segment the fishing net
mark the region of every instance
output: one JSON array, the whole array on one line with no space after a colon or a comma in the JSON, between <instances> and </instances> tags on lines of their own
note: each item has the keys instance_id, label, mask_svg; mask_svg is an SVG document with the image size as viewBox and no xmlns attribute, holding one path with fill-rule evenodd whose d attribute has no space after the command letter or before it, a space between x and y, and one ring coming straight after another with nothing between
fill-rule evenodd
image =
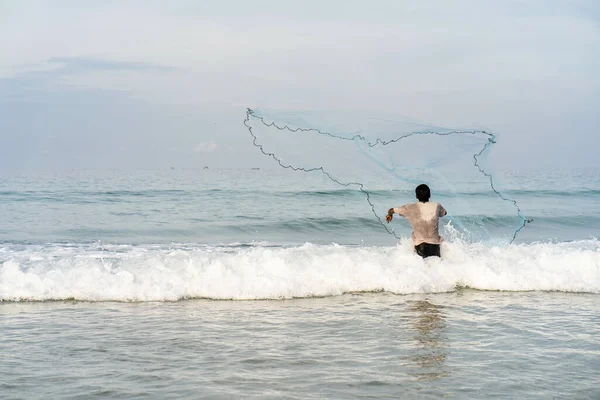
<instances>
[{"instance_id":1,"label":"fishing net","mask_svg":"<svg viewBox=\"0 0 600 400\"><path fill-rule=\"evenodd\" d=\"M384 222L388 208L416 201L414 189L418 184L425 183L432 189L432 200L441 203L449 213L445 227L451 235L469 241L502 241L513 242L528 221L510 195L501 190L498 178L492 174L488 159L489 152L496 142L496 136L487 130L451 129L428 125L388 115L339 112L286 112L261 109L248 109L244 123L251 135L255 147L283 168L299 173L321 174L342 188L359 191L380 229L399 238L406 235L397 231L398 225Z\"/></svg>"}]
</instances>

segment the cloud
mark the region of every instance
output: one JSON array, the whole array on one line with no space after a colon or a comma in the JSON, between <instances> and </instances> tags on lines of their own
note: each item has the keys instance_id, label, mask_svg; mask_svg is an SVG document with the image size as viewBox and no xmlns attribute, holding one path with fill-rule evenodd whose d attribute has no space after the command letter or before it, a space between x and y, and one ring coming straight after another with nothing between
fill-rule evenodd
<instances>
[{"instance_id":1,"label":"cloud","mask_svg":"<svg viewBox=\"0 0 600 400\"><path fill-rule=\"evenodd\" d=\"M211 153L216 151L219 147L219 146L215 141L211 140L211 141L199 143L194 150L195 153Z\"/></svg>"},{"instance_id":2,"label":"cloud","mask_svg":"<svg viewBox=\"0 0 600 400\"><path fill-rule=\"evenodd\" d=\"M85 57L53 57L46 61L49 63L62 65L58 69L54 70L64 74L73 73L77 73L95 71L151 71L166 72L175 71L175 68L146 62L127 62L105 59Z\"/></svg>"},{"instance_id":3,"label":"cloud","mask_svg":"<svg viewBox=\"0 0 600 400\"><path fill-rule=\"evenodd\" d=\"M52 57L43 62L31 64L22 65L22 70L16 75L21 76L28 76L40 78L54 78L94 72L112 72L121 71L144 72L172 72L177 70L176 68L147 62L127 62L108 59L85 57Z\"/></svg>"},{"instance_id":4,"label":"cloud","mask_svg":"<svg viewBox=\"0 0 600 400\"><path fill-rule=\"evenodd\" d=\"M7 100L14 101L29 98L35 92L41 90L69 90L69 86L64 83L75 83L75 86L85 86L76 84L78 78L89 79L90 76L107 76L111 79L116 79L119 75L124 79L132 79L136 76L141 79L148 79L148 73L154 73L153 78L157 78L157 74L173 72L177 68L146 62L129 62L107 59L84 57L53 57L39 63L23 64L18 72L12 76L4 77L0 76L0 103ZM126 85L120 85L119 91L127 91Z\"/></svg>"}]
</instances>

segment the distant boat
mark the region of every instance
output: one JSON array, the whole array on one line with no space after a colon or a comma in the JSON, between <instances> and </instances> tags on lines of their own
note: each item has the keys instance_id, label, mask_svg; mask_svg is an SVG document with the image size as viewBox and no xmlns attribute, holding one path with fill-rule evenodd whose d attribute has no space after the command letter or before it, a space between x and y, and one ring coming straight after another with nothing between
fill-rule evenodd
<instances>
[{"instance_id":1,"label":"distant boat","mask_svg":"<svg viewBox=\"0 0 600 400\"><path fill-rule=\"evenodd\" d=\"M205 170L210 168L208 166L204 166L203 170L204 168Z\"/></svg>"},{"instance_id":2,"label":"distant boat","mask_svg":"<svg viewBox=\"0 0 600 400\"><path fill-rule=\"evenodd\" d=\"M260 170L260 168L255 167L253 168L251 169L253 170Z\"/></svg>"}]
</instances>

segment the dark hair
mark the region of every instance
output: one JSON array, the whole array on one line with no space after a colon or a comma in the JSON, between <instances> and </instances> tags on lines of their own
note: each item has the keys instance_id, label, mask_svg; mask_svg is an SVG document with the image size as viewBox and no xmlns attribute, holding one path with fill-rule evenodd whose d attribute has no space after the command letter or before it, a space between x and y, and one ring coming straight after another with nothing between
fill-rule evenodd
<instances>
[{"instance_id":1,"label":"dark hair","mask_svg":"<svg viewBox=\"0 0 600 400\"><path fill-rule=\"evenodd\" d=\"M431 196L430 192L430 188L425 184L420 184L420 185L416 187L415 191L417 199L421 202L428 202Z\"/></svg>"}]
</instances>

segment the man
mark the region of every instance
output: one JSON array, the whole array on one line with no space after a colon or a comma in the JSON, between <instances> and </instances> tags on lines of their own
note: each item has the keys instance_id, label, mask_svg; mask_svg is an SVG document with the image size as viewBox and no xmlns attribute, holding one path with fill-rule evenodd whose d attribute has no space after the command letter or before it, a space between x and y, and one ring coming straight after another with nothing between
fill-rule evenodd
<instances>
[{"instance_id":1,"label":"man","mask_svg":"<svg viewBox=\"0 0 600 400\"><path fill-rule=\"evenodd\" d=\"M434 256L440 257L440 244L443 240L440 236L438 230L438 220L447 214L446 210L438 203L429 201L431 196L429 187L424 184L420 184L415 190L418 203L407 204L396 208L390 208L386 217L388 224L392 221L394 213L398 214L407 218L413 229L412 237L416 252L423 258Z\"/></svg>"}]
</instances>

